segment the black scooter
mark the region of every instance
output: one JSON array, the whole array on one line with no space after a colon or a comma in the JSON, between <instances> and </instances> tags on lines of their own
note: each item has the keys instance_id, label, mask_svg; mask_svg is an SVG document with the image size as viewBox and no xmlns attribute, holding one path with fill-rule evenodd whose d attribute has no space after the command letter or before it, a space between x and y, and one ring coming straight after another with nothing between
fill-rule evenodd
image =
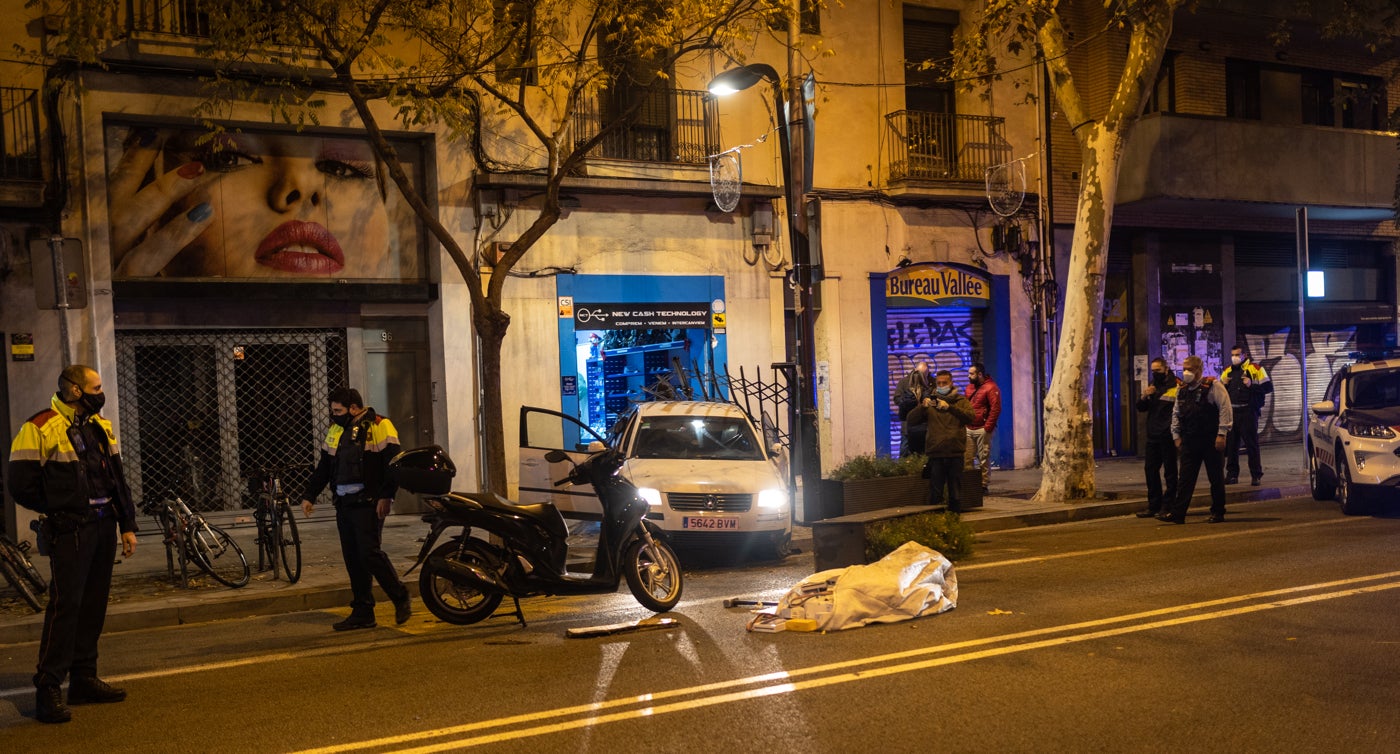
<instances>
[{"instance_id":1,"label":"black scooter","mask_svg":"<svg viewBox=\"0 0 1400 754\"><path fill-rule=\"evenodd\" d=\"M456 467L440 447L432 446L399 453L391 462L402 488L426 496L425 503L434 511L423 517L432 526L412 570L420 566L420 597L431 613L449 624L471 624L491 616L505 595L514 598L517 618L524 624L518 598L526 596L613 593L624 576L637 601L654 612L667 612L679 602L682 590L682 573L675 553L644 518L649 505L638 496L636 487L618 473L624 459L618 451L609 448L591 454L554 485L591 483L605 511L591 576L566 574L567 528L560 511L551 503L519 505L491 493L465 493L449 491ZM474 527L493 534L499 545L469 535ZM444 531L458 526L462 530L449 541L434 548ZM545 456L552 463L569 460L568 454L555 450Z\"/></svg>"}]
</instances>

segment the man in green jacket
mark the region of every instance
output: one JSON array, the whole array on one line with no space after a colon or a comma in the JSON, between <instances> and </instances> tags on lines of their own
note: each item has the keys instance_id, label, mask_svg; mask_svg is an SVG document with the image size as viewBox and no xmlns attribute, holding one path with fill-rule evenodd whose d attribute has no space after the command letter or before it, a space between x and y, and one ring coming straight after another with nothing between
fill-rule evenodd
<instances>
[{"instance_id":1,"label":"man in green jacket","mask_svg":"<svg viewBox=\"0 0 1400 754\"><path fill-rule=\"evenodd\" d=\"M961 512L961 505L959 500L963 462L967 444L967 426L975 419L975 413L967 397L954 389L952 373L944 369L936 373L933 393L924 397L920 404L910 412L908 419L913 424L926 422L925 452L928 457L927 467L930 484L930 505L944 505L946 491L946 503L948 511Z\"/></svg>"}]
</instances>

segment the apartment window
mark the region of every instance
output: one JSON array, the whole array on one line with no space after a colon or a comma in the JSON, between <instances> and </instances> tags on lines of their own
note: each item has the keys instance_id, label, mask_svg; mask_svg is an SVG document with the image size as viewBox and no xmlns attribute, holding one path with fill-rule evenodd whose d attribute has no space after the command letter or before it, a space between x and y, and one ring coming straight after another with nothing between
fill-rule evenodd
<instances>
[{"instance_id":1,"label":"apartment window","mask_svg":"<svg viewBox=\"0 0 1400 754\"><path fill-rule=\"evenodd\" d=\"M1159 112L1164 113L1175 113L1174 93L1175 89L1175 80L1174 63L1178 53L1174 51L1167 51L1162 61L1155 84L1148 94L1144 112L1149 113Z\"/></svg>"},{"instance_id":2,"label":"apartment window","mask_svg":"<svg viewBox=\"0 0 1400 754\"><path fill-rule=\"evenodd\" d=\"M497 59L496 76L498 80L528 85L534 85L538 83L535 61L535 28L532 4L518 0L494 0L494 11L495 27L502 35L499 42L504 48Z\"/></svg>"},{"instance_id":3,"label":"apartment window","mask_svg":"<svg viewBox=\"0 0 1400 754\"><path fill-rule=\"evenodd\" d=\"M1228 117L1260 120L1260 67L1258 63L1250 61L1226 60L1226 109Z\"/></svg>"},{"instance_id":4,"label":"apartment window","mask_svg":"<svg viewBox=\"0 0 1400 754\"><path fill-rule=\"evenodd\" d=\"M799 12L799 33L816 35L821 33L820 22L820 0L801 0ZM774 19L770 23L770 28L779 31L786 31L788 27L786 15Z\"/></svg>"},{"instance_id":5,"label":"apartment window","mask_svg":"<svg viewBox=\"0 0 1400 754\"><path fill-rule=\"evenodd\" d=\"M1316 125L1358 129L1381 130L1386 127L1385 94L1383 83L1379 78L1322 70L1269 65L1251 61L1229 60L1226 64L1226 110L1230 117L1260 120L1271 123Z\"/></svg>"},{"instance_id":6,"label":"apartment window","mask_svg":"<svg viewBox=\"0 0 1400 754\"><path fill-rule=\"evenodd\" d=\"M954 85L948 78L953 46L953 35L959 20L957 12L910 5L904 5L903 9L906 109L922 112L955 113L955 96Z\"/></svg>"}]
</instances>

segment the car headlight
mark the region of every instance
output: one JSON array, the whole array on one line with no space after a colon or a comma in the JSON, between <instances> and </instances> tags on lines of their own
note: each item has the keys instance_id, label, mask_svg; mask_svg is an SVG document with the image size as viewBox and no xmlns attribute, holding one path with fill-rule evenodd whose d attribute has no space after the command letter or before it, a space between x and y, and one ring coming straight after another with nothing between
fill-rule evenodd
<instances>
[{"instance_id":1,"label":"car headlight","mask_svg":"<svg viewBox=\"0 0 1400 754\"><path fill-rule=\"evenodd\" d=\"M637 490L638 494L643 500L647 502L649 506L658 507L662 505L662 500L660 491L654 488L646 487L642 487Z\"/></svg>"},{"instance_id":2,"label":"car headlight","mask_svg":"<svg viewBox=\"0 0 1400 754\"><path fill-rule=\"evenodd\" d=\"M768 489L760 492L757 498L757 507L761 509L773 510L780 509L786 506L787 502L787 495L782 489Z\"/></svg>"},{"instance_id":3,"label":"car headlight","mask_svg":"<svg viewBox=\"0 0 1400 754\"><path fill-rule=\"evenodd\" d=\"M1389 426L1358 423L1349 423L1347 429L1352 436L1376 439L1392 439L1396 437L1396 433Z\"/></svg>"}]
</instances>

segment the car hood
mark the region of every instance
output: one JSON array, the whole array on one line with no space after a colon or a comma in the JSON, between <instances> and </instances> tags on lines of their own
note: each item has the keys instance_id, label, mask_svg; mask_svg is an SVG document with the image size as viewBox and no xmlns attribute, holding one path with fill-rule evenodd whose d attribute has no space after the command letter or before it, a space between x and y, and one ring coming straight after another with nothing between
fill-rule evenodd
<instances>
[{"instance_id":1,"label":"car hood","mask_svg":"<svg viewBox=\"0 0 1400 754\"><path fill-rule=\"evenodd\" d=\"M1392 427L1400 426L1400 407L1385 407L1381 408L1360 410L1351 410L1347 412L1347 420L1361 423Z\"/></svg>"},{"instance_id":2,"label":"car hood","mask_svg":"<svg viewBox=\"0 0 1400 754\"><path fill-rule=\"evenodd\" d=\"M764 489L785 488L785 484L772 463L766 460L746 461L647 459L629 459L623 467L623 474L638 487L650 487L667 492L756 493Z\"/></svg>"}]
</instances>

